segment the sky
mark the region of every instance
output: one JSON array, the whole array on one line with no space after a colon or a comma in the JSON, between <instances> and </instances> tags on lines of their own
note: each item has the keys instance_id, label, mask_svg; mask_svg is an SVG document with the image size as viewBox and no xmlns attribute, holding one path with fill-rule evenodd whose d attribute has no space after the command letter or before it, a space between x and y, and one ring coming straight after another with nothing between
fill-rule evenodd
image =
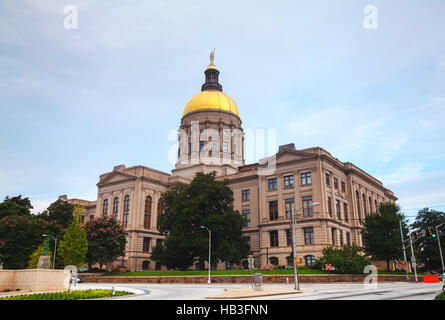
<instances>
[{"instance_id":1,"label":"sky","mask_svg":"<svg viewBox=\"0 0 445 320\"><path fill-rule=\"evenodd\" d=\"M95 2L84 0L0 0L0 198L21 194L30 198L36 212L42 211L62 193L71 198L96 200L99 175L111 171L115 165L143 165L167 172L175 167L170 158L175 149L175 131L179 125L184 106L193 95L200 91L211 50L215 48L215 63L220 71L219 79L224 91L237 102L244 130L275 132L276 142L264 147L266 155L282 144L294 143L297 149L320 146L342 161L351 162L378 179L399 198L398 203L407 215L415 215L419 208L445 209L445 1L381 0L268 1L140 0ZM257 150L246 155L246 163L256 162L262 153ZM77 21L72 10L64 11L68 5L75 6Z\"/></svg>"}]
</instances>

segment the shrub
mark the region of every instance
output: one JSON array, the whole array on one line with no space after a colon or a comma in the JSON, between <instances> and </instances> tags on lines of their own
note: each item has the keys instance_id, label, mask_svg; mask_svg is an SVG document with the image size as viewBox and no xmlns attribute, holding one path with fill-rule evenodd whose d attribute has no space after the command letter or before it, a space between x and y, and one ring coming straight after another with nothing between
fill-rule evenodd
<instances>
[{"instance_id":1,"label":"shrub","mask_svg":"<svg viewBox=\"0 0 445 320\"><path fill-rule=\"evenodd\" d=\"M113 295L111 290L88 289L90 290L80 290L68 292L54 292L35 294L30 294L5 297L0 298L0 300L74 300L85 299L102 298L114 296ZM129 295L133 293L130 292L122 291L115 291L114 297L115 296Z\"/></svg>"},{"instance_id":2,"label":"shrub","mask_svg":"<svg viewBox=\"0 0 445 320\"><path fill-rule=\"evenodd\" d=\"M445 300L445 291L441 293L436 296L434 300Z\"/></svg>"},{"instance_id":3,"label":"shrub","mask_svg":"<svg viewBox=\"0 0 445 320\"><path fill-rule=\"evenodd\" d=\"M321 270L325 268L325 264L329 264L335 267L334 273L342 273L361 274L366 266L371 264L371 260L361 254L363 249L355 245L349 246L345 245L342 249L334 248L331 246L323 249L323 256L315 261L314 268Z\"/></svg>"}]
</instances>

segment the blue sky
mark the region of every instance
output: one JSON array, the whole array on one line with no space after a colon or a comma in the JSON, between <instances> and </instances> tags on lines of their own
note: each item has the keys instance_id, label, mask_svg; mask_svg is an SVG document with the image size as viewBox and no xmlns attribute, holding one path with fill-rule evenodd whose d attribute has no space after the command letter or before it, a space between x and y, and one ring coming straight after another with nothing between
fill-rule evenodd
<instances>
[{"instance_id":1,"label":"blue sky","mask_svg":"<svg viewBox=\"0 0 445 320\"><path fill-rule=\"evenodd\" d=\"M173 168L167 155L176 142L169 140L169 134L178 127L184 106L191 97L200 90L210 51L216 47L215 62L221 72L220 79L224 89L237 103L245 129L276 129L277 145L294 142L297 148L320 146L341 160L351 162L379 179L396 194L403 209L430 207L445 210L445 171L445 0L415 1L384 0L284 1L180 1L154 0L126 1L48 0L44 1L0 0L0 197L19 194L30 197L37 211L42 210L60 194L92 200L96 199L98 176L118 165L144 165L168 172ZM64 29L64 8L67 4L78 7L78 30ZM378 30L364 29L364 7L374 5L378 10ZM258 160L248 154L248 162ZM414 216L417 210L406 210Z\"/></svg>"}]
</instances>

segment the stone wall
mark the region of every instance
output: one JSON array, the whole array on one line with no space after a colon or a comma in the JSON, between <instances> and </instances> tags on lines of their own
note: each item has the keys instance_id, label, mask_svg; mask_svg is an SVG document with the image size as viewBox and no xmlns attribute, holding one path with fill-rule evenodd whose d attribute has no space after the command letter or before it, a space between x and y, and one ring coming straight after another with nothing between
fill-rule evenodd
<instances>
[{"instance_id":1,"label":"stone wall","mask_svg":"<svg viewBox=\"0 0 445 320\"><path fill-rule=\"evenodd\" d=\"M68 290L70 279L70 270L36 269L24 269L22 270L0 270L0 291L3 291L7 289L14 291L18 289L21 291L31 291L35 292L42 291L54 291L59 290L63 291Z\"/></svg>"},{"instance_id":2,"label":"stone wall","mask_svg":"<svg viewBox=\"0 0 445 320\"><path fill-rule=\"evenodd\" d=\"M139 276L100 276L92 274L88 275L78 275L84 282L103 283L182 283L207 283L208 276L153 276L149 277ZM298 279L300 283L324 283L347 282L363 282L367 275L361 274L333 274L331 275L299 275ZM250 283L252 278L248 275L224 276L217 275L219 276L211 276L211 283ZM293 283L293 275L263 275L263 279L264 283ZM378 275L378 282L406 282L406 275ZM414 276L409 276L409 281L414 282ZM423 276L418 276L419 282L423 282Z\"/></svg>"}]
</instances>

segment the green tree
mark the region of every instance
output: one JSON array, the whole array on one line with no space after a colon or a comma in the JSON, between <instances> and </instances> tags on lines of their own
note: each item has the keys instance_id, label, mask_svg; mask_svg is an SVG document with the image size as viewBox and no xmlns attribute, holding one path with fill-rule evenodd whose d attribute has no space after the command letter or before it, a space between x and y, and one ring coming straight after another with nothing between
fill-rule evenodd
<instances>
[{"instance_id":1,"label":"green tree","mask_svg":"<svg viewBox=\"0 0 445 320\"><path fill-rule=\"evenodd\" d=\"M44 219L49 222L54 222L58 224L63 230L67 228L73 220L74 205L67 202L59 199L53 203L43 212L38 215L40 218Z\"/></svg>"},{"instance_id":2,"label":"green tree","mask_svg":"<svg viewBox=\"0 0 445 320\"><path fill-rule=\"evenodd\" d=\"M31 214L28 208L25 207L20 205L13 201L9 200L6 200L0 203L0 219L9 216L30 216Z\"/></svg>"},{"instance_id":3,"label":"green tree","mask_svg":"<svg viewBox=\"0 0 445 320\"><path fill-rule=\"evenodd\" d=\"M350 246L346 245L341 248L335 248L331 246L324 248L322 252L323 256L315 261L313 268L321 270L324 269L326 264L330 264L335 268L334 272L343 274L348 273L355 274L359 274L363 273L365 267L371 263L370 259L363 255L363 249L355 245Z\"/></svg>"},{"instance_id":4,"label":"green tree","mask_svg":"<svg viewBox=\"0 0 445 320\"><path fill-rule=\"evenodd\" d=\"M83 208L79 206L75 206L73 214L74 218L73 220L66 230L63 238L60 242L59 249L59 253L64 265L73 265L79 267L83 265L86 260L86 256L88 248L88 242L85 228L84 227L81 222L81 218L83 210Z\"/></svg>"},{"instance_id":5,"label":"green tree","mask_svg":"<svg viewBox=\"0 0 445 320\"><path fill-rule=\"evenodd\" d=\"M414 245L417 250L416 258L426 271L432 271L434 270L441 271L441 261L437 238L433 237L428 233L428 228L434 227L442 223L445 222L445 213L440 211L430 210L427 207L418 212L415 221L412 225L413 229L419 232L425 229L426 233L426 236L419 239ZM441 241L442 252L445 252L445 241ZM432 231L436 232L435 227ZM441 227L445 229L445 226ZM436 234L436 237L440 236Z\"/></svg>"},{"instance_id":6,"label":"green tree","mask_svg":"<svg viewBox=\"0 0 445 320\"><path fill-rule=\"evenodd\" d=\"M395 260L402 260L403 256L401 240L400 225L400 221L402 221L402 229L404 233L404 237L406 240L407 231L406 220L402 213L400 213L400 207L393 203L381 203L377 213L366 216L362 233L362 237L365 254L371 256L373 260L381 260L386 261L388 271L390 268L390 261Z\"/></svg>"},{"instance_id":7,"label":"green tree","mask_svg":"<svg viewBox=\"0 0 445 320\"><path fill-rule=\"evenodd\" d=\"M46 241L43 241L42 245L38 246L38 248L30 255L27 268L29 269L33 269L37 268L40 257L41 256L43 255L44 249L44 242ZM51 249L48 248L47 252L48 256L52 257L52 253ZM53 261L51 258L50 260L50 265L51 269L53 265Z\"/></svg>"},{"instance_id":8,"label":"green tree","mask_svg":"<svg viewBox=\"0 0 445 320\"><path fill-rule=\"evenodd\" d=\"M22 195L21 195L10 198L11 197L7 196L5 197L5 201L10 201L15 203L19 205L28 209L28 210L33 209L33 205L32 207L29 197L23 198L22 199Z\"/></svg>"},{"instance_id":9,"label":"green tree","mask_svg":"<svg viewBox=\"0 0 445 320\"><path fill-rule=\"evenodd\" d=\"M228 181L215 181L215 173L206 174L198 173L189 185L177 184L162 195L161 199L165 212L158 216L159 231L166 236L162 244L153 248L152 259L168 268L177 269L185 269L197 262L202 266L204 261L208 261L208 249L209 238L208 231L200 226L204 226L211 230L212 241L211 256L212 264L221 261L233 263L239 263L249 252L247 241L242 235L242 229L246 224L246 220L239 212L234 210L233 203L233 194Z\"/></svg>"},{"instance_id":10,"label":"green tree","mask_svg":"<svg viewBox=\"0 0 445 320\"><path fill-rule=\"evenodd\" d=\"M49 222L31 215L32 216L9 216L5 217L0 220L0 251L1 261L5 269L26 269L29 260L29 256L34 252L41 243L43 238L42 234L50 234L58 237L61 233L61 229L57 224Z\"/></svg>"},{"instance_id":11,"label":"green tree","mask_svg":"<svg viewBox=\"0 0 445 320\"><path fill-rule=\"evenodd\" d=\"M86 231L88 242L88 247L86 259L90 269L94 263L99 263L101 270L103 265L114 261L118 258L124 256L124 254L126 243L126 233L122 226L112 217L98 217L100 218L89 220L86 225Z\"/></svg>"}]
</instances>

